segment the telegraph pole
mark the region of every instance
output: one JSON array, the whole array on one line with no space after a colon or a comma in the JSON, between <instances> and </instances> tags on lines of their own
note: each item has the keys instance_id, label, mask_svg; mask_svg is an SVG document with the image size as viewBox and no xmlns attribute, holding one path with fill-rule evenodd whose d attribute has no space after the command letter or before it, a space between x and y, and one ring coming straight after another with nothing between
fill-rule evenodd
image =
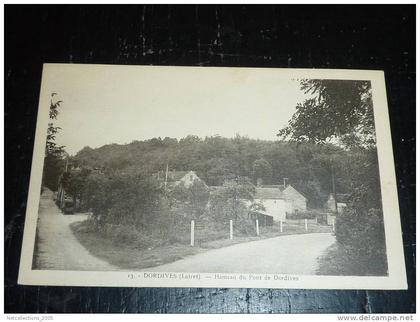
<instances>
[{"instance_id":1,"label":"telegraph pole","mask_svg":"<svg viewBox=\"0 0 420 322\"><path fill-rule=\"evenodd\" d=\"M165 192L167 187L168 172L168 162L166 166L165 179L165 184L164 182Z\"/></svg>"},{"instance_id":2,"label":"telegraph pole","mask_svg":"<svg viewBox=\"0 0 420 322\"><path fill-rule=\"evenodd\" d=\"M331 171L332 187L334 199L335 207L335 211L336 215L338 213L337 198L336 191L335 180L335 176L334 167L331 159Z\"/></svg>"}]
</instances>

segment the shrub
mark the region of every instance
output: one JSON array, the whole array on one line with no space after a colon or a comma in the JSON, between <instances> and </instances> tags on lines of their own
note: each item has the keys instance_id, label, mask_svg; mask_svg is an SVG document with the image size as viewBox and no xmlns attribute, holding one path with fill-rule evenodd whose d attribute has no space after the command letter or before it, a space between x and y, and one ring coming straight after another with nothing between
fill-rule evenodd
<instances>
[{"instance_id":1,"label":"shrub","mask_svg":"<svg viewBox=\"0 0 420 322\"><path fill-rule=\"evenodd\" d=\"M386 248L383 221L383 214L381 209L371 209L367 212L358 211L355 208L347 207L343 213L337 216L336 223L336 237L338 242L343 245L348 255L358 261L362 269L366 275L378 274L382 275L387 273L387 269Z\"/></svg>"},{"instance_id":2,"label":"shrub","mask_svg":"<svg viewBox=\"0 0 420 322\"><path fill-rule=\"evenodd\" d=\"M109 224L132 225L141 230L147 230L151 227L159 227L168 222L160 218L167 216L166 206L163 199L163 190L159 183L152 177L145 173L135 174L135 175L120 173L116 173L110 176L95 173L89 175L83 188L84 191L83 196L85 201L86 207L92 210L93 218L101 225Z\"/></svg>"},{"instance_id":3,"label":"shrub","mask_svg":"<svg viewBox=\"0 0 420 322\"><path fill-rule=\"evenodd\" d=\"M318 213L319 212L311 211L297 211L299 212L290 213L286 213L286 219L300 220L301 219L313 219L317 217Z\"/></svg>"}]
</instances>

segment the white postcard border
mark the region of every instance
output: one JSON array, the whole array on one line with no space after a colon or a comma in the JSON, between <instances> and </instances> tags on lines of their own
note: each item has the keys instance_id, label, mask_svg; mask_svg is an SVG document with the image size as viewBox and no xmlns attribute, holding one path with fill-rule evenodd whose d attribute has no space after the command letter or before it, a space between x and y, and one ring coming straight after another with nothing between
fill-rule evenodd
<instances>
[{"instance_id":1,"label":"white postcard border","mask_svg":"<svg viewBox=\"0 0 420 322\"><path fill-rule=\"evenodd\" d=\"M87 73L90 69L113 68L137 68L140 73L142 69L166 69L169 74L172 70L185 69L194 72L210 68L216 72L220 69L226 70L227 67L179 67L145 66L87 65L61 64L44 64L32 165L18 282L25 285L97 286L132 287L216 287L261 288L310 289L407 289L407 285L395 173L384 75L383 71L345 70L311 69L237 68L228 68L234 73L279 73L285 77L295 79L303 78L324 79L332 79L371 80L372 87L382 198L388 262L389 275L385 277L367 276L312 276L280 274L221 274L232 278L216 278L214 273L184 273L191 275L197 274L201 279L190 279L180 278L180 272L173 272L174 277L169 275L149 277L145 271L139 272L120 271L116 272L40 270L32 270L32 262L35 240L46 137L46 131L49 121L48 112L50 93L54 91L54 78L59 76L60 68L84 68ZM258 275L262 280L254 280Z\"/></svg>"}]
</instances>

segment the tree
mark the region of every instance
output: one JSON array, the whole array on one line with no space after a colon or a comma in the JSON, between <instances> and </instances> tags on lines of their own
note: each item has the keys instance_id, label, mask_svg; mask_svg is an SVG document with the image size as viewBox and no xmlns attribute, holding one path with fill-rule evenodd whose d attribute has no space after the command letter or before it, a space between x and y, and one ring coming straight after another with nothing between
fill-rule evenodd
<instances>
[{"instance_id":1,"label":"tree","mask_svg":"<svg viewBox=\"0 0 420 322\"><path fill-rule=\"evenodd\" d=\"M305 79L301 81L301 89L307 94L312 95L312 97L297 105L297 109L286 127L280 130L278 136L301 142L308 141L319 143L334 139L338 139L340 143L347 147L355 146L364 147L375 147L375 135L371 86L370 81L333 80Z\"/></svg>"},{"instance_id":2,"label":"tree","mask_svg":"<svg viewBox=\"0 0 420 322\"><path fill-rule=\"evenodd\" d=\"M386 257L382 211L380 196L379 171L377 157L371 88L370 82L366 81L338 80L301 80L301 89L312 97L297 105L297 109L287 127L280 129L279 136L292 141L302 142L306 141L324 144L328 142L344 147L347 155L337 155L336 151L330 150L318 160L325 164L319 168L326 172L330 166L332 176L341 167L343 177L348 179L344 182L351 191L349 204L344 213L337 216L337 241L344 245L348 254L356 261L365 263L369 267L369 262L386 263ZM372 242L372 235L377 237L376 242ZM336 181L333 176L332 182L334 187ZM351 162L344 166L347 158Z\"/></svg>"},{"instance_id":3,"label":"tree","mask_svg":"<svg viewBox=\"0 0 420 322\"><path fill-rule=\"evenodd\" d=\"M185 186L181 184L176 185L171 192L171 196L174 200L173 207L177 209L177 215L189 220L195 219L199 219L203 214L207 205L210 193L208 187L200 180L195 179L190 186Z\"/></svg>"},{"instance_id":4,"label":"tree","mask_svg":"<svg viewBox=\"0 0 420 322\"><path fill-rule=\"evenodd\" d=\"M264 205L260 202L254 202L249 206L249 210L252 211L266 211L266 209Z\"/></svg>"},{"instance_id":5,"label":"tree","mask_svg":"<svg viewBox=\"0 0 420 322\"><path fill-rule=\"evenodd\" d=\"M264 158L260 158L260 159L254 161L253 166L253 175L255 182L259 179L261 179L266 183L270 183L272 178L272 167L270 163L266 160Z\"/></svg>"},{"instance_id":6,"label":"tree","mask_svg":"<svg viewBox=\"0 0 420 322\"><path fill-rule=\"evenodd\" d=\"M233 138L209 137L203 140L199 140L192 138L188 144L180 143L175 140L165 139L169 144L155 145L150 140L142 141L136 141L126 145L112 144L93 149L86 147L77 153L72 163L78 162L80 167L100 168L105 173L122 172L127 174L146 173L152 174L165 171L167 163L172 170L189 170L194 169L200 178L209 186L220 186L227 180L243 177L253 178L254 183L256 179L254 170L258 172L258 167L253 167L256 160L264 159L268 162L272 169L271 179L264 180L273 184L283 184L283 178L289 178L289 182L294 185L315 182L319 183L322 195L328 196L332 189L331 184L331 168L330 161L334 161L334 167L337 190L340 193L350 194L358 168L364 158L368 158L367 149L346 149L337 145L329 144L274 142L270 141L256 140L237 136ZM321 198L311 205L321 205L326 201ZM263 171L261 176L266 177Z\"/></svg>"},{"instance_id":7,"label":"tree","mask_svg":"<svg viewBox=\"0 0 420 322\"><path fill-rule=\"evenodd\" d=\"M228 159L222 158L212 158L203 163L204 169L203 173L207 183L210 185L222 185L225 180L230 179L233 177L232 171L232 167Z\"/></svg>"},{"instance_id":8,"label":"tree","mask_svg":"<svg viewBox=\"0 0 420 322\"><path fill-rule=\"evenodd\" d=\"M253 233L254 229L252 222L248 218L249 210L246 203L252 203L255 192L255 188L247 177L239 177L231 180L226 180L222 187L219 188L211 194L208 211L213 220L220 225L225 227L229 220L235 220L234 228L240 233L248 234ZM259 207L256 204L255 207Z\"/></svg>"},{"instance_id":9,"label":"tree","mask_svg":"<svg viewBox=\"0 0 420 322\"><path fill-rule=\"evenodd\" d=\"M210 201L210 208L217 221L224 221L232 219L243 219L247 213L247 209L245 206L245 201L253 201L253 197L255 193L255 188L249 180L248 178L240 177L230 180L226 180L221 188L217 189L211 196Z\"/></svg>"},{"instance_id":10,"label":"tree","mask_svg":"<svg viewBox=\"0 0 420 322\"><path fill-rule=\"evenodd\" d=\"M91 171L85 168L80 169L75 169L69 170L63 173L60 181L66 193L73 198L73 202L76 207L78 199L81 204L85 185L88 177Z\"/></svg>"},{"instance_id":11,"label":"tree","mask_svg":"<svg viewBox=\"0 0 420 322\"><path fill-rule=\"evenodd\" d=\"M45 152L44 165L42 181L42 185L47 187L54 191L58 189L58 180L62 170L63 164L64 146L57 145L55 141L56 135L61 128L54 125L53 121L56 120L59 113L59 108L62 102L61 100L54 100L56 93L51 94L49 114L50 122L47 129L47 136Z\"/></svg>"},{"instance_id":12,"label":"tree","mask_svg":"<svg viewBox=\"0 0 420 322\"><path fill-rule=\"evenodd\" d=\"M361 212L352 207L346 208L344 214L337 217L336 230L336 236L338 241L345 246L347 254L354 259L353 263L359 270L359 275L374 275L378 276L387 274L387 266L385 242L385 235L383 227L383 214L381 209L370 209L366 212Z\"/></svg>"},{"instance_id":13,"label":"tree","mask_svg":"<svg viewBox=\"0 0 420 322\"><path fill-rule=\"evenodd\" d=\"M295 187L308 199L308 207L313 208L321 208L324 206L325 200L327 200L328 195L326 193L322 193L321 187L319 182L316 180L300 180L295 183Z\"/></svg>"},{"instance_id":14,"label":"tree","mask_svg":"<svg viewBox=\"0 0 420 322\"><path fill-rule=\"evenodd\" d=\"M201 142L201 139L196 135L188 135L184 138L181 138L179 141L180 144L189 145L196 143Z\"/></svg>"},{"instance_id":15,"label":"tree","mask_svg":"<svg viewBox=\"0 0 420 322\"><path fill-rule=\"evenodd\" d=\"M92 173L87 177L83 192L86 205L93 213L93 217L100 228L107 224L114 224L126 226L133 226L140 230L146 230L156 226L158 222L161 225L167 222L159 219L167 214L163 209L163 189L159 182L146 174L126 175L119 173L115 173L111 176L98 173Z\"/></svg>"}]
</instances>

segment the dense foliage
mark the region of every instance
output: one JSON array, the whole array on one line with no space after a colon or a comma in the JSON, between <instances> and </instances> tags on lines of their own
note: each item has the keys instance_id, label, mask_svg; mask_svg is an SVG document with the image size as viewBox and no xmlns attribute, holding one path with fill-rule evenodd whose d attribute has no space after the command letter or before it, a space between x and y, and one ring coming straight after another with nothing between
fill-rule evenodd
<instances>
[{"instance_id":1,"label":"dense foliage","mask_svg":"<svg viewBox=\"0 0 420 322\"><path fill-rule=\"evenodd\" d=\"M60 127L54 126L54 120L56 120L59 113L59 109L62 101L58 100L55 100L56 93L52 93L51 95L49 111L49 117L50 121L48 125L45 152L44 164L44 168L42 180L43 186L47 187L53 190L56 190L58 186L58 180L61 173L63 169L63 159L65 152L63 146L56 145L55 139Z\"/></svg>"},{"instance_id":2,"label":"dense foliage","mask_svg":"<svg viewBox=\"0 0 420 322\"><path fill-rule=\"evenodd\" d=\"M117 175L109 176L94 173L88 176L82 195L85 196L83 203L85 207L92 210L93 214L100 223L109 224L122 224L130 226L134 226L139 229L148 228L151 224L159 226L159 223L164 220L163 216L168 213L164 209L165 204L161 202L163 195L163 190L157 181L150 177L142 175L125 175L121 174Z\"/></svg>"},{"instance_id":3,"label":"dense foliage","mask_svg":"<svg viewBox=\"0 0 420 322\"><path fill-rule=\"evenodd\" d=\"M346 210L337 216L337 241L342 244L350 256L361 263L376 262L386 269L385 244L383 225L379 176L370 83L366 81L301 80L301 89L310 96L298 105L295 113L287 126L279 131L279 136L286 141L263 141L237 135L233 138L214 136L202 138L190 135L179 140L167 137L133 142L125 145L111 144L94 149L85 147L69 160L71 165L69 171L62 174L61 183L67 194L77 200L80 208L93 211L93 223L104 231L118 231L123 237L144 243L145 235L158 234L157 240L175 241L180 230L188 227L188 222L193 219L214 226L210 231L217 231L231 219L237 223L235 227L246 235L254 229L247 218L248 210L241 200L247 200L252 204L255 184L283 184L284 178L306 197L310 208L323 208L328 196L335 188L336 192L350 196ZM53 190L57 189L58 175L62 172L64 149L55 145L55 135L59 129L50 123L48 131L43 184ZM170 170L194 170L204 182L196 181L190 186L177 186L166 189L157 173L163 173L168 166ZM50 119L55 120L61 102L51 100ZM260 209L261 205L253 204L252 209Z\"/></svg>"},{"instance_id":4,"label":"dense foliage","mask_svg":"<svg viewBox=\"0 0 420 322\"><path fill-rule=\"evenodd\" d=\"M345 161L351 161L345 167L347 174L350 178L348 190L351 198L347 201L348 206L343 213L337 216L337 240L343 247L352 260L357 261L364 270L361 274L386 274L386 247L385 243L376 144L371 86L370 82L366 81L340 80L301 80L301 89L312 97L297 105L297 109L287 127L280 130L279 136L297 142L313 142L323 144L331 142L346 149L354 157ZM335 169L341 166L342 157L331 155L326 163ZM338 173L337 180L343 174Z\"/></svg>"},{"instance_id":5,"label":"dense foliage","mask_svg":"<svg viewBox=\"0 0 420 322\"><path fill-rule=\"evenodd\" d=\"M117 239L143 247L147 245L159 245L179 241L185 242L191 220L194 220L207 230L206 239L219 238L222 231L228 229L229 220L235 220L235 231L241 233L249 233L253 231L252 223L248 219L248 210L242 200L252 201L255 188L247 178L239 178L228 180L220 187L210 195L210 188L200 180L196 179L189 185L178 184L166 187L162 179L144 172L140 172L136 174L117 171L106 173L97 169L73 168L63 173L61 182L67 193L77 199L78 211L90 211L93 215L89 222L90 228L108 236L113 239Z\"/></svg>"},{"instance_id":6,"label":"dense foliage","mask_svg":"<svg viewBox=\"0 0 420 322\"><path fill-rule=\"evenodd\" d=\"M222 223L226 225L231 220L235 220L235 226L239 231L241 233L250 233L253 229L252 223L248 219L248 209L243 200L252 202L255 188L249 180L245 177L238 177L238 178L224 181L224 184L211 194L208 211L208 216L210 220Z\"/></svg>"},{"instance_id":7,"label":"dense foliage","mask_svg":"<svg viewBox=\"0 0 420 322\"><path fill-rule=\"evenodd\" d=\"M191 186L187 187L183 185L178 185L168 190L167 196L170 204L170 208L173 213L174 218L188 225L191 220L206 220L205 212L208 201L209 200L210 192L207 186L202 181L194 180Z\"/></svg>"},{"instance_id":8,"label":"dense foliage","mask_svg":"<svg viewBox=\"0 0 420 322\"><path fill-rule=\"evenodd\" d=\"M292 144L284 142L280 142L256 140L240 136L233 138L226 138L218 136L208 137L202 139L192 135L180 140L169 138L156 138L144 141L135 141L126 145L111 144L95 149L86 147L75 155L72 162L82 167L99 168L107 174L123 172L127 174L146 173L151 174L165 170L168 163L169 170L193 170L208 186L221 185L227 180L234 179L238 177L248 177L255 185L258 178L263 179L263 184L283 184L283 178L288 178L288 182L295 187L308 198L310 208L322 207L332 189L330 161L332 157L335 161L336 183L338 193L350 193L354 182L353 173L357 173L360 161L367 160L363 150L354 150L350 151L331 145L318 145L311 143Z\"/></svg>"},{"instance_id":9,"label":"dense foliage","mask_svg":"<svg viewBox=\"0 0 420 322\"><path fill-rule=\"evenodd\" d=\"M246 137L225 138L217 136L204 138L190 136L180 140L157 138L145 141L136 141L126 145L110 144L97 149L85 148L69 160L73 169L63 175L63 185L67 193L80 200L80 206L84 209L93 211L96 224L103 230L111 225L128 226L139 232L143 237L159 227L160 240L172 241L179 237L179 232L188 228L189 222L193 219L217 231L225 230L230 219L235 220L235 233L254 234L255 230L248 218L248 209L241 200L247 200L252 204L256 181L261 178L265 184L282 184L284 177L308 198L310 207L322 208L332 188L330 162L334 159L337 189L343 193L350 193L353 187L365 182L367 177L372 177L372 185L368 188L378 190L375 180L375 173L364 173L358 176L363 165L375 160L375 155L371 153L372 161L363 150L348 150L330 145L318 145L311 143L294 144L250 139ZM167 163L170 170L194 170L198 175L210 188L200 181L194 181L192 185L187 187L181 185L165 188L162 181L164 176L156 176L157 172L164 173ZM252 208L259 209L262 205L255 204ZM129 236L128 229L124 229L125 234ZM133 239L136 233L132 233Z\"/></svg>"},{"instance_id":10,"label":"dense foliage","mask_svg":"<svg viewBox=\"0 0 420 322\"><path fill-rule=\"evenodd\" d=\"M341 244L349 257L357 261L359 269L358 275L387 275L387 267L385 241L385 235L383 227L383 215L382 210L378 209L372 208L367 211L358 211L353 207L348 207L345 211L343 215L337 217L336 230L337 239Z\"/></svg>"},{"instance_id":11,"label":"dense foliage","mask_svg":"<svg viewBox=\"0 0 420 322\"><path fill-rule=\"evenodd\" d=\"M290 121L288 126L280 130L279 136L298 141L308 141L320 143L333 139L337 139L342 145L349 147L359 146L372 147L376 146L371 86L370 81L342 80L334 80L306 79L301 81L301 89L307 94L313 95L301 103L297 104L297 110Z\"/></svg>"}]
</instances>

